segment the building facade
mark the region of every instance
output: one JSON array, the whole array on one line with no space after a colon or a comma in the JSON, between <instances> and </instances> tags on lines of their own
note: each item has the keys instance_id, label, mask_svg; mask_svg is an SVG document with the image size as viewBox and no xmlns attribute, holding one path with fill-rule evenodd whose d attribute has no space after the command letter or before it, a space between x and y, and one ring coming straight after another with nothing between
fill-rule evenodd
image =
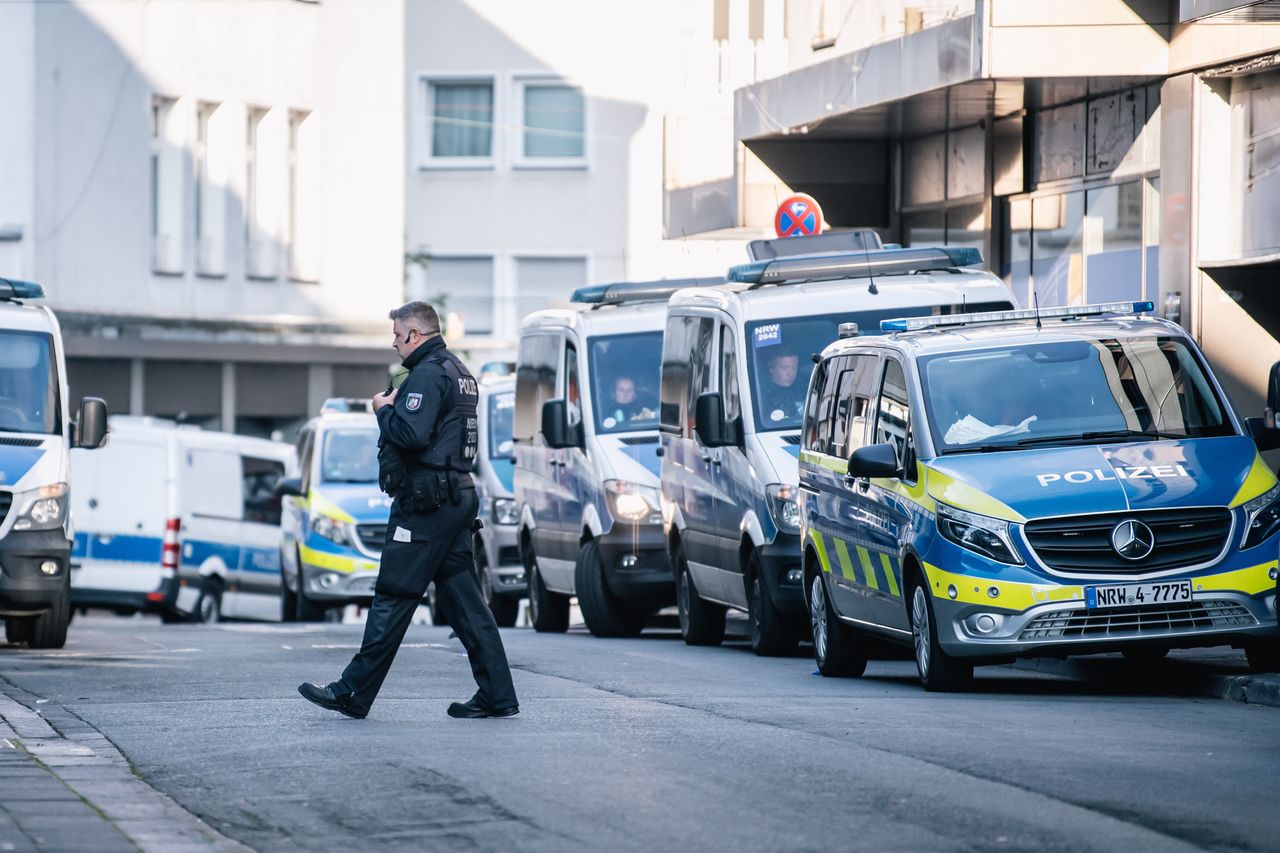
<instances>
[{"instance_id":1,"label":"building facade","mask_svg":"<svg viewBox=\"0 0 1280 853\"><path fill-rule=\"evenodd\" d=\"M773 208L752 192L751 171L771 173L789 187L815 195L833 226L873 226L902 243L980 245L992 269L1004 274L1025 306L1146 298L1197 335L1242 412L1259 411L1268 368L1280 355L1280 304L1266 285L1280 252L1273 139L1280 90L1280 4L1201 0L1081 0L1068 4L1025 0L887 1L794 0L785 7L788 55L786 72L736 90L733 115L737 194L732 205L688 205L676 227L687 233L711 233L765 222Z\"/></svg>"},{"instance_id":2,"label":"building facade","mask_svg":"<svg viewBox=\"0 0 1280 853\"><path fill-rule=\"evenodd\" d=\"M181 417L204 426L264 435L296 425L330 395L368 396L384 387L392 354L385 313L403 297L403 2L391 0L362 4L274 0L228 0L214 3L74 2L0 4L0 108L7 119L0 150L0 275L41 281L64 327L73 395L105 396L112 412Z\"/></svg>"}]
</instances>

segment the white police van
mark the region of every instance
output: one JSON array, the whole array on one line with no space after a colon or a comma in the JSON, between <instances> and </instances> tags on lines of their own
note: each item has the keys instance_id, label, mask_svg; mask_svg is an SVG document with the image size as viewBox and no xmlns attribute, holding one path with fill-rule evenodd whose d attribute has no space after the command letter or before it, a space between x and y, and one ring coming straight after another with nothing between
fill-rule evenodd
<instances>
[{"instance_id":1,"label":"white police van","mask_svg":"<svg viewBox=\"0 0 1280 853\"><path fill-rule=\"evenodd\" d=\"M813 355L835 339L843 322L874 332L883 318L1012 308L1012 297L1006 285L990 273L966 268L982 262L978 250L965 248L867 249L856 231L859 243L852 252L787 256L806 245L827 249L841 234L784 241L783 251L753 253L761 260L732 268L725 286L679 291L668 302L661 371L662 522L676 582L682 635L688 644L715 645L724 638L726 608L748 611L753 650L762 655L787 654L808 632L808 620L803 596L797 495L800 430ZM842 389L842 399L854 399L853 389Z\"/></svg>"},{"instance_id":2,"label":"white police van","mask_svg":"<svg viewBox=\"0 0 1280 853\"><path fill-rule=\"evenodd\" d=\"M599 637L637 634L652 613L674 601L674 586L666 560L658 497L658 382L666 299L677 288L724 281L688 279L593 286L574 292L577 309L536 311L523 321L518 353L514 426L515 471L514 484L521 553L527 575L533 627L539 631L564 631L568 628L570 597L576 594L587 628Z\"/></svg>"},{"instance_id":3,"label":"white police van","mask_svg":"<svg viewBox=\"0 0 1280 853\"><path fill-rule=\"evenodd\" d=\"M293 446L259 438L209 431L156 418L114 416L110 419L111 442L92 454L74 450L75 486L71 509L76 526L71 596L73 605L110 607L118 612L158 612L164 621L216 622L222 617L277 619L280 592L279 539L281 501L276 489L281 480L297 473Z\"/></svg>"},{"instance_id":4,"label":"white police van","mask_svg":"<svg viewBox=\"0 0 1280 853\"><path fill-rule=\"evenodd\" d=\"M515 624L520 599L525 595L527 586L525 569L521 561L517 535L519 517L514 496L514 447L512 435L515 406L515 380L513 375L481 381L478 410L479 426L479 451L474 477L480 502L480 517L484 525L476 536L474 552L481 588L499 626L507 627Z\"/></svg>"},{"instance_id":5,"label":"white police van","mask_svg":"<svg viewBox=\"0 0 1280 853\"><path fill-rule=\"evenodd\" d=\"M70 614L70 574L72 530L68 509L70 474L69 447L98 448L105 441L107 422L106 403L94 397L81 402L78 421L70 418L64 353L59 324L50 308L24 305L23 300L43 298L43 288L34 283L0 279L0 610L8 642L25 642L34 648L61 648L65 643Z\"/></svg>"}]
</instances>

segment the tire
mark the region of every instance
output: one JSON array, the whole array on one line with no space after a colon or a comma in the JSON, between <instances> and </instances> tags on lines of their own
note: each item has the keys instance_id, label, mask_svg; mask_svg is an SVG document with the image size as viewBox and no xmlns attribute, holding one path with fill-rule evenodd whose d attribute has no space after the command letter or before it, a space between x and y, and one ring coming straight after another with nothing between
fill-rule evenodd
<instances>
[{"instance_id":1,"label":"tire","mask_svg":"<svg viewBox=\"0 0 1280 853\"><path fill-rule=\"evenodd\" d=\"M598 637L623 637L634 636L640 633L648 614L630 608L609 590L597 542L588 541L580 548L575 567L575 583L579 604L587 627L592 634Z\"/></svg>"},{"instance_id":2,"label":"tire","mask_svg":"<svg viewBox=\"0 0 1280 853\"><path fill-rule=\"evenodd\" d=\"M528 580L531 622L535 630L540 633L563 633L567 631L569 622L569 597L555 593L547 589L540 576L535 558L531 552L527 560L526 573Z\"/></svg>"},{"instance_id":3,"label":"tire","mask_svg":"<svg viewBox=\"0 0 1280 853\"><path fill-rule=\"evenodd\" d=\"M493 591L492 574L489 569L482 543L477 540L475 554L476 567L481 591L484 599L494 617L496 624L500 627L510 627L514 626L518 613L518 599L509 596L495 595Z\"/></svg>"},{"instance_id":4,"label":"tire","mask_svg":"<svg viewBox=\"0 0 1280 853\"><path fill-rule=\"evenodd\" d=\"M973 682L973 667L947 655L940 647L937 636L937 623L927 590L922 584L913 584L910 617L917 670L924 689L931 692L947 692L963 690Z\"/></svg>"},{"instance_id":5,"label":"tire","mask_svg":"<svg viewBox=\"0 0 1280 853\"><path fill-rule=\"evenodd\" d=\"M307 598L306 593L301 558L298 554L298 567L295 617L293 621L302 622L316 622L323 621L325 617L326 607Z\"/></svg>"},{"instance_id":6,"label":"tire","mask_svg":"<svg viewBox=\"0 0 1280 853\"><path fill-rule=\"evenodd\" d=\"M841 623L835 612L821 574L814 574L811 579L807 598L811 621L815 659L820 673L826 677L859 677L864 673L868 659L866 645L854 631Z\"/></svg>"},{"instance_id":7,"label":"tire","mask_svg":"<svg viewBox=\"0 0 1280 853\"><path fill-rule=\"evenodd\" d=\"M1155 664L1164 659L1170 651L1168 647L1152 646L1132 646L1122 649L1122 654L1129 664Z\"/></svg>"},{"instance_id":8,"label":"tire","mask_svg":"<svg viewBox=\"0 0 1280 853\"><path fill-rule=\"evenodd\" d=\"M726 623L726 611L724 607L707 602L700 597L692 578L681 546L677 546L674 559L677 570L677 603L681 634L685 644L693 646L718 646L724 641Z\"/></svg>"},{"instance_id":9,"label":"tire","mask_svg":"<svg viewBox=\"0 0 1280 853\"><path fill-rule=\"evenodd\" d=\"M280 582L281 594L280 600L281 608L281 622L296 622L298 618L298 595L296 591L289 589L286 576L284 570L282 557Z\"/></svg>"},{"instance_id":10,"label":"tire","mask_svg":"<svg viewBox=\"0 0 1280 853\"><path fill-rule=\"evenodd\" d=\"M69 592L64 592L53 604L49 610L32 618L28 640L29 647L33 649L58 649L65 645L70 617Z\"/></svg>"},{"instance_id":11,"label":"tire","mask_svg":"<svg viewBox=\"0 0 1280 853\"><path fill-rule=\"evenodd\" d=\"M214 577L202 578L200 594L187 621L196 624L213 624L221 621L221 607L222 585L221 581Z\"/></svg>"},{"instance_id":12,"label":"tire","mask_svg":"<svg viewBox=\"0 0 1280 853\"><path fill-rule=\"evenodd\" d=\"M5 634L7 642L14 644L26 643L30 639L32 628L33 617L14 617L5 619Z\"/></svg>"},{"instance_id":13,"label":"tire","mask_svg":"<svg viewBox=\"0 0 1280 853\"><path fill-rule=\"evenodd\" d=\"M748 564L749 587L748 608L752 649L758 656L787 656L794 651L799 641L798 633L777 610L762 575L763 568L757 553L752 552Z\"/></svg>"},{"instance_id":14,"label":"tire","mask_svg":"<svg viewBox=\"0 0 1280 853\"><path fill-rule=\"evenodd\" d=\"M1251 673L1280 673L1280 638L1273 638L1249 642L1244 649Z\"/></svg>"}]
</instances>

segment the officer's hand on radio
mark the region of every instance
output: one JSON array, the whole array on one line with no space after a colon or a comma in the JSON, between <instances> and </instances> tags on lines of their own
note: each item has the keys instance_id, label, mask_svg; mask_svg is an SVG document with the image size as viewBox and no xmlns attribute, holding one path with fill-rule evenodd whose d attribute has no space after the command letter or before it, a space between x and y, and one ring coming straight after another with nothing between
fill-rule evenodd
<instances>
[{"instance_id":1,"label":"officer's hand on radio","mask_svg":"<svg viewBox=\"0 0 1280 853\"><path fill-rule=\"evenodd\" d=\"M398 388L379 394L372 396L372 405L375 412L384 406L393 404L398 394Z\"/></svg>"}]
</instances>

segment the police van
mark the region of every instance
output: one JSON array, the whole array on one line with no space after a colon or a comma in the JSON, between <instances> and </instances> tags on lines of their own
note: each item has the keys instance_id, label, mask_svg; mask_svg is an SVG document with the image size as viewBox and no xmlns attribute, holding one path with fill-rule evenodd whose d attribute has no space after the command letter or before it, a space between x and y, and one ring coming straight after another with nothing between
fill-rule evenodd
<instances>
[{"instance_id":1,"label":"police van","mask_svg":"<svg viewBox=\"0 0 1280 853\"><path fill-rule=\"evenodd\" d=\"M71 586L72 605L110 607L118 612L155 611L166 621L216 622L223 617L276 620L280 593L279 530L282 503L276 489L282 479L296 475L295 448L286 443L213 431L153 418L115 416L110 419L111 443L95 452L73 451L72 514L76 527Z\"/></svg>"},{"instance_id":2,"label":"police van","mask_svg":"<svg viewBox=\"0 0 1280 853\"><path fill-rule=\"evenodd\" d=\"M1172 648L1227 644L1242 646L1258 668L1276 665L1276 593L1280 522L1280 486L1258 451L1279 445L1273 414L1280 401L1280 367L1273 369L1268 420L1239 421L1201 352L1177 324L1140 315L1153 307L1149 302L884 320L885 336L851 336L825 348L808 389L800 458L800 519L807 598L819 671L826 675L861 675L869 636L913 646L920 678L926 690L960 689L971 680L974 665L1031 656L1121 651L1137 662L1153 661Z\"/></svg>"},{"instance_id":3,"label":"police van","mask_svg":"<svg viewBox=\"0 0 1280 853\"><path fill-rule=\"evenodd\" d=\"M687 644L718 645L724 637L726 607L748 612L752 648L761 655L787 654L808 633L802 585L797 461L811 357L836 338L839 325L848 322L873 331L881 319L900 316L933 316L976 310L1013 308L1009 289L993 274L966 268L982 262L980 252L971 248L911 249L855 247L855 251L805 255L774 254L729 270L730 285L677 292L667 305L660 400L662 521L677 586L681 632ZM781 242L792 253L812 237ZM841 235L833 233L821 245L826 248Z\"/></svg>"},{"instance_id":4,"label":"police van","mask_svg":"<svg viewBox=\"0 0 1280 853\"><path fill-rule=\"evenodd\" d=\"M299 432L298 449L300 478L284 480L281 486L284 497L279 542L281 581L280 616L283 621L316 621L325 618L327 611L351 604L371 604L392 501L379 488L378 441L380 429L366 401L334 400L325 404L320 415L307 422Z\"/></svg>"},{"instance_id":5,"label":"police van","mask_svg":"<svg viewBox=\"0 0 1280 853\"><path fill-rule=\"evenodd\" d=\"M521 553L527 575L532 622L538 632L564 631L568 628L570 597L576 595L588 630L599 637L637 634L653 612L673 602L674 588L664 549L658 493L658 382L666 298L678 288L724 281L687 279L597 285L574 292L575 309L549 309L530 314L522 324L518 353L513 436L515 455L514 489Z\"/></svg>"},{"instance_id":6,"label":"police van","mask_svg":"<svg viewBox=\"0 0 1280 853\"><path fill-rule=\"evenodd\" d=\"M0 278L0 618L4 619L6 638L11 643L25 642L33 648L61 648L65 643L70 614L70 568L73 533L68 508L71 478L69 448L99 448L106 438L107 412L102 399L86 398L80 403L78 420L71 419L63 344L57 319L48 307L26 305L23 301L44 298L41 285Z\"/></svg>"},{"instance_id":7,"label":"police van","mask_svg":"<svg viewBox=\"0 0 1280 853\"><path fill-rule=\"evenodd\" d=\"M481 382L478 410L479 428L478 456L474 475L480 507L480 517L485 526L476 534L475 549L476 567L482 591L499 626L506 627L515 625L520 599L525 595L527 587L525 570L520 558L517 534L518 514L514 497L514 448L512 434L515 405L515 376L503 376Z\"/></svg>"}]
</instances>

